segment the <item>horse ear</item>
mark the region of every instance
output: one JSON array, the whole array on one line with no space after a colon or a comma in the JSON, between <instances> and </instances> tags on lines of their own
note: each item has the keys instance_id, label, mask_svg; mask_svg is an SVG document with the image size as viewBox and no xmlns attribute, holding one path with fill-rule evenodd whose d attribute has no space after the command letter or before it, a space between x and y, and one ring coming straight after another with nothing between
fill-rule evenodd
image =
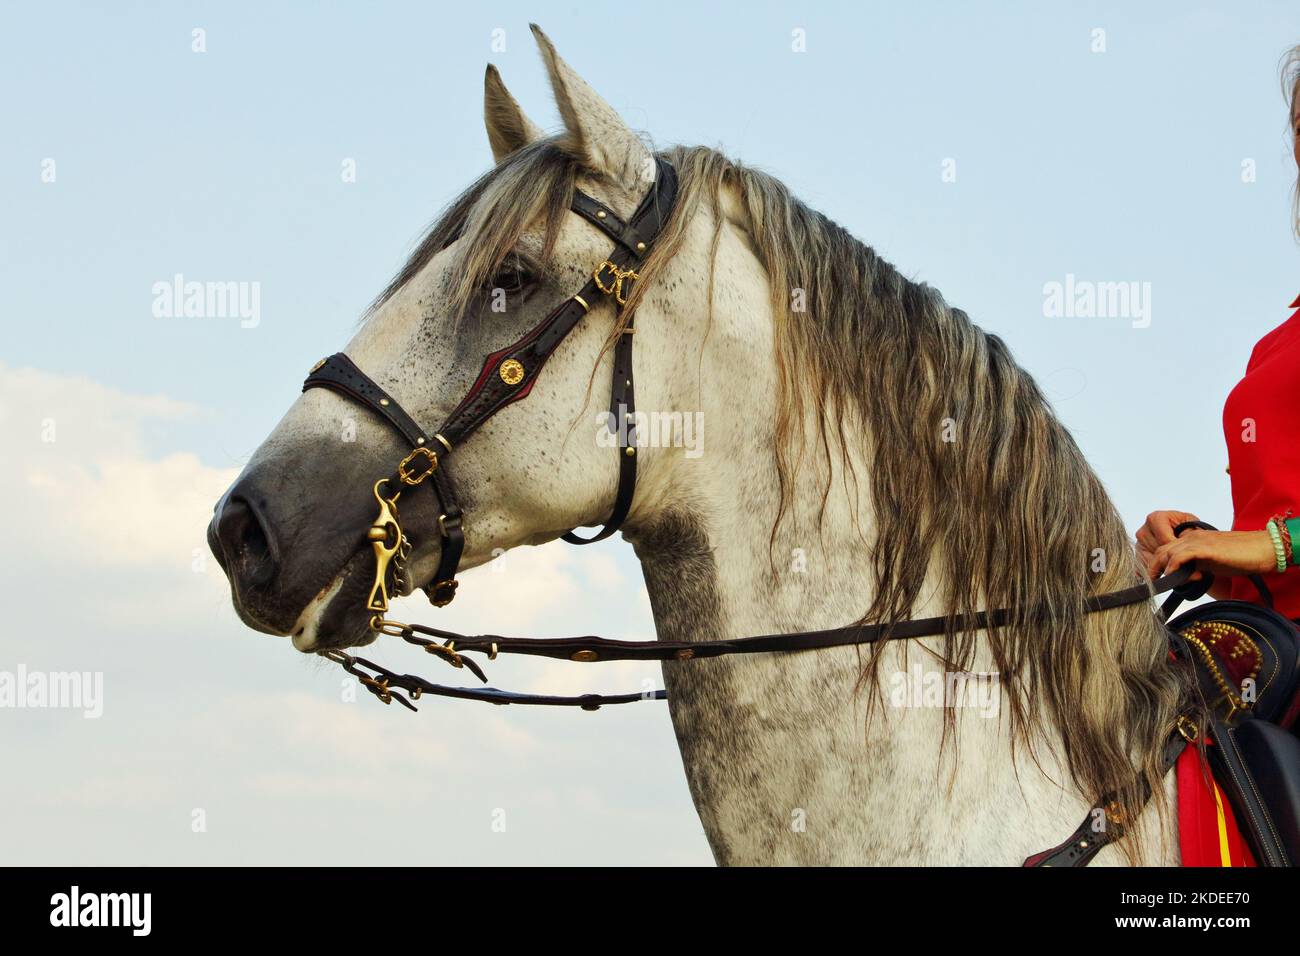
<instances>
[{"instance_id":1,"label":"horse ear","mask_svg":"<svg viewBox=\"0 0 1300 956\"><path fill-rule=\"evenodd\" d=\"M530 25L544 60L566 132L559 142L562 148L589 169L606 174L617 182L628 185L654 182L655 166L651 152L622 119L556 52L552 43L535 23Z\"/></svg>"},{"instance_id":2,"label":"horse ear","mask_svg":"<svg viewBox=\"0 0 1300 956\"><path fill-rule=\"evenodd\" d=\"M532 142L544 137L544 132L528 118L504 84L495 66L488 64L485 76L485 94L484 113L487 132L494 159L498 164L509 155Z\"/></svg>"}]
</instances>

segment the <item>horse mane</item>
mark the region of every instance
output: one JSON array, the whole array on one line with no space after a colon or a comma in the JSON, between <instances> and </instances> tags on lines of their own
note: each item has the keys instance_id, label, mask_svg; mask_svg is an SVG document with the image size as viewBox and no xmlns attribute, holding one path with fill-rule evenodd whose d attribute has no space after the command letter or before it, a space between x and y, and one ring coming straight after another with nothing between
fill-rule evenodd
<instances>
[{"instance_id":1,"label":"horse mane","mask_svg":"<svg viewBox=\"0 0 1300 956\"><path fill-rule=\"evenodd\" d=\"M752 247L769 280L780 388L775 446L780 499L771 541L791 507L799 469L819 458L823 513L836 471L857 483L849 451L864 448L871 468L873 598L862 621L895 623L910 617L927 579L941 582L940 605L953 617L996 606L1015 609L1007 624L986 630L986 646L998 668L1014 741L1035 749L1055 727L1065 768L1085 796L1115 795L1125 819L1136 820L1149 791L1164 814L1162 748L1189 691L1186 676L1169 662L1162 627L1145 603L1086 615L1088 596L1129 586L1142 579L1127 533L1103 486L1029 374L1019 367L1002 339L981 329L927 284L912 281L837 224L796 199L779 180L709 148L676 146L661 153L679 172L678 202L642 272L649 278L681 247L692 218L706 210L715 222L714 253L724 220L724 195L739 202ZM452 296L454 308L462 309L539 214L544 216L547 260L572 194L577 169L553 139L528 145L488 173L451 204L375 304L383 304L455 238L467 239ZM942 648L949 670L972 670L978 635L949 626ZM864 663L857 686L882 701L878 669L884 644L876 644ZM649 281L636 284L624 316L631 314ZM808 420L815 424L813 443L803 439Z\"/></svg>"}]
</instances>

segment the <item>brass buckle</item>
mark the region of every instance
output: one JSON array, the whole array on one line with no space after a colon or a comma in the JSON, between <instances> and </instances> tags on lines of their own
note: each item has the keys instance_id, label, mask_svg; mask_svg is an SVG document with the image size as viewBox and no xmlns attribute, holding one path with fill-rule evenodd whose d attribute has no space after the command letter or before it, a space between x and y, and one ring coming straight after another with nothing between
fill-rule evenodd
<instances>
[{"instance_id":1,"label":"brass buckle","mask_svg":"<svg viewBox=\"0 0 1300 956\"><path fill-rule=\"evenodd\" d=\"M387 678L378 679L367 676L360 676L359 679L361 683L370 687L377 698L386 705L392 703L392 689L389 687Z\"/></svg>"},{"instance_id":2,"label":"brass buckle","mask_svg":"<svg viewBox=\"0 0 1300 956\"><path fill-rule=\"evenodd\" d=\"M597 268L593 274L593 279L601 292L607 295L613 295L618 305L625 305L627 301L623 284L625 280L639 280L640 276L634 271L630 269L621 269L610 260L606 259ZM606 286L606 280L602 277L607 269L610 275L609 284Z\"/></svg>"},{"instance_id":3,"label":"brass buckle","mask_svg":"<svg viewBox=\"0 0 1300 956\"><path fill-rule=\"evenodd\" d=\"M453 641L446 644L429 643L423 646L426 652L440 657L455 668L464 668L464 660L455 649Z\"/></svg>"},{"instance_id":4,"label":"brass buckle","mask_svg":"<svg viewBox=\"0 0 1300 956\"><path fill-rule=\"evenodd\" d=\"M412 486L417 486L438 468L438 456L429 448L422 446L416 448L401 461L398 466L398 474L403 483ZM419 457L424 457L427 461L427 467L422 471L417 473L408 467Z\"/></svg>"},{"instance_id":5,"label":"brass buckle","mask_svg":"<svg viewBox=\"0 0 1300 956\"><path fill-rule=\"evenodd\" d=\"M1195 743L1199 738L1200 734L1195 722L1190 719L1187 715L1183 714L1176 719L1176 728L1179 733L1188 743Z\"/></svg>"},{"instance_id":6,"label":"brass buckle","mask_svg":"<svg viewBox=\"0 0 1300 956\"><path fill-rule=\"evenodd\" d=\"M599 290L604 294L608 295L614 292L617 286L618 280L618 267L608 259L602 262L593 273L593 278ZM612 272L612 278L608 287L602 279L602 274L607 267Z\"/></svg>"},{"instance_id":7,"label":"brass buckle","mask_svg":"<svg viewBox=\"0 0 1300 956\"><path fill-rule=\"evenodd\" d=\"M1105 805L1104 810L1108 823L1118 827L1123 827L1125 820L1125 815L1118 801L1111 800Z\"/></svg>"},{"instance_id":8,"label":"brass buckle","mask_svg":"<svg viewBox=\"0 0 1300 956\"><path fill-rule=\"evenodd\" d=\"M432 604L437 607L443 607L453 602L459 583L456 579L436 582L427 593Z\"/></svg>"}]
</instances>

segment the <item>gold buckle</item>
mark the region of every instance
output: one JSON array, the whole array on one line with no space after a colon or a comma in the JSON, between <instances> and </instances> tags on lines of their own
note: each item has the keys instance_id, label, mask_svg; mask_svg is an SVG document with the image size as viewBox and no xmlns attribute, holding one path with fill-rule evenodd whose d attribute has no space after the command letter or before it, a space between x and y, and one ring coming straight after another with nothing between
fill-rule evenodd
<instances>
[{"instance_id":1,"label":"gold buckle","mask_svg":"<svg viewBox=\"0 0 1300 956\"><path fill-rule=\"evenodd\" d=\"M464 663L463 659L454 647L454 642L448 642L446 645L442 644L432 643L424 645L425 651L429 653L440 657L455 668L464 668Z\"/></svg>"},{"instance_id":2,"label":"gold buckle","mask_svg":"<svg viewBox=\"0 0 1300 956\"><path fill-rule=\"evenodd\" d=\"M607 259L600 264L593 274L593 278L599 290L606 295L613 295L618 305L625 305L627 300L623 290L623 280L639 280L640 276L634 271L630 269L620 269L615 263ZM607 269L611 276L608 286L602 276Z\"/></svg>"},{"instance_id":3,"label":"gold buckle","mask_svg":"<svg viewBox=\"0 0 1300 956\"><path fill-rule=\"evenodd\" d=\"M1176 728L1179 733L1188 743L1195 743L1199 738L1200 734L1195 722L1190 719L1187 715L1183 714L1176 719Z\"/></svg>"},{"instance_id":4,"label":"gold buckle","mask_svg":"<svg viewBox=\"0 0 1300 956\"><path fill-rule=\"evenodd\" d=\"M1122 827L1125 822L1125 815L1121 806L1117 801L1112 800L1106 804L1104 811L1109 824Z\"/></svg>"},{"instance_id":5,"label":"gold buckle","mask_svg":"<svg viewBox=\"0 0 1300 956\"><path fill-rule=\"evenodd\" d=\"M428 593L431 603L437 607L443 607L451 603L454 598L459 582L453 579L436 582Z\"/></svg>"},{"instance_id":6,"label":"gold buckle","mask_svg":"<svg viewBox=\"0 0 1300 956\"><path fill-rule=\"evenodd\" d=\"M385 704L391 704L392 700L392 691L388 684L388 678L377 679L367 676L360 676L360 682L375 689L375 696Z\"/></svg>"},{"instance_id":7,"label":"gold buckle","mask_svg":"<svg viewBox=\"0 0 1300 956\"><path fill-rule=\"evenodd\" d=\"M426 447L422 446L416 448L401 461L398 466L398 473L401 480L406 484L412 486L417 486L438 468L438 457L433 451ZM428 462L428 467L421 472L417 473L408 468L418 457L425 457Z\"/></svg>"}]
</instances>

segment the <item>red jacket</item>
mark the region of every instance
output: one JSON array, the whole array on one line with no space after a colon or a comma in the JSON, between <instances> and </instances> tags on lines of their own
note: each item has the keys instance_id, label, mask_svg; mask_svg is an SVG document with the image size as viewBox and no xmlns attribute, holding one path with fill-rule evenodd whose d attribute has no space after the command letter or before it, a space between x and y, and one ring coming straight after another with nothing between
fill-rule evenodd
<instances>
[{"instance_id":1,"label":"red jacket","mask_svg":"<svg viewBox=\"0 0 1300 956\"><path fill-rule=\"evenodd\" d=\"M1234 512L1233 530L1263 530L1269 518L1278 514L1300 515L1300 405L1295 398L1300 386L1300 297L1289 306L1297 310L1288 320L1264 336L1254 347L1244 377L1231 391L1224 406L1223 425L1227 445ZM1271 574L1266 577L1279 611L1292 619L1300 616L1300 568L1292 568L1283 575ZM1232 578L1232 598L1242 600L1257 600L1254 588L1245 577Z\"/></svg>"}]
</instances>

